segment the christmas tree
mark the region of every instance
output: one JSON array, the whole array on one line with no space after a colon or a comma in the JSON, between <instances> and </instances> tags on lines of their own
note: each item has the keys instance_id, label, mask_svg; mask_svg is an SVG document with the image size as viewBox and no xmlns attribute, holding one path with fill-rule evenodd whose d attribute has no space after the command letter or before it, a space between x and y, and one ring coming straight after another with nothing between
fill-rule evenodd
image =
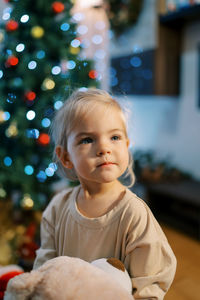
<instances>
[{"instance_id":1,"label":"christmas tree","mask_svg":"<svg viewBox=\"0 0 200 300\"><path fill-rule=\"evenodd\" d=\"M92 69L92 62L84 60L80 54L82 46L81 41L76 32L77 24L71 13L72 1L35 0L34 2L25 0L7 0L9 6L4 10L0 33L1 46L0 67L0 138L1 142L0 155L0 198L11 199L17 209L42 209L50 198L51 184L56 178L56 166L51 159L51 143L49 133L49 128L54 111L60 108L63 102L75 88L83 88L96 85L96 71Z\"/></svg>"}]
</instances>

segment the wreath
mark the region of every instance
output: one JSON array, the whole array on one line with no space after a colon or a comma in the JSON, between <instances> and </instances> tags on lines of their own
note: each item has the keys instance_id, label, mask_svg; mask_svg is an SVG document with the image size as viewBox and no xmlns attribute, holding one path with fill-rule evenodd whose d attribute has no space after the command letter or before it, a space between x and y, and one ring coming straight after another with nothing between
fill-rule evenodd
<instances>
[{"instance_id":1,"label":"wreath","mask_svg":"<svg viewBox=\"0 0 200 300\"><path fill-rule=\"evenodd\" d=\"M137 21L142 8L143 2L143 0L107 0L108 10L108 17L110 21L111 29L118 35L122 34L124 31L134 25Z\"/></svg>"}]
</instances>

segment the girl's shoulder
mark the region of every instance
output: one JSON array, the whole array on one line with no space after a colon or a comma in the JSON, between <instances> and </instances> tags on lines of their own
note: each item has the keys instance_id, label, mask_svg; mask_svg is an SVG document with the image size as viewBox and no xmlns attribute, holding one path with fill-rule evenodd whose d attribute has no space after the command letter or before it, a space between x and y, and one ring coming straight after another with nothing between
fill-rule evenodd
<instances>
[{"instance_id":1,"label":"girl's shoulder","mask_svg":"<svg viewBox=\"0 0 200 300\"><path fill-rule=\"evenodd\" d=\"M55 213L55 212L59 213L59 211L63 209L70 201L70 200L77 191L79 187L80 186L75 186L77 187L69 187L59 192L53 196L53 197L47 206L43 214L44 215L51 213Z\"/></svg>"},{"instance_id":2,"label":"girl's shoulder","mask_svg":"<svg viewBox=\"0 0 200 300\"><path fill-rule=\"evenodd\" d=\"M134 193L131 190L127 189L126 196L128 200L128 205L130 210L138 211L139 212L143 212L147 210L148 212L149 208L146 202L139 197Z\"/></svg>"},{"instance_id":3,"label":"girl's shoulder","mask_svg":"<svg viewBox=\"0 0 200 300\"><path fill-rule=\"evenodd\" d=\"M131 190L127 189L127 196L126 196L128 201L126 202L125 211L126 217L135 227L135 223L140 223L142 222L144 224L148 222L148 220L154 220L154 217L151 210L146 202L135 194Z\"/></svg>"},{"instance_id":4,"label":"girl's shoulder","mask_svg":"<svg viewBox=\"0 0 200 300\"><path fill-rule=\"evenodd\" d=\"M129 202L127 214L130 217L126 217L126 219L129 219L130 230L137 232L137 234L141 235L145 232L149 234L151 237L152 241L157 241L158 237L161 240L166 240L166 238L158 222L147 203L135 194L133 192L129 191L128 193L129 197Z\"/></svg>"}]
</instances>

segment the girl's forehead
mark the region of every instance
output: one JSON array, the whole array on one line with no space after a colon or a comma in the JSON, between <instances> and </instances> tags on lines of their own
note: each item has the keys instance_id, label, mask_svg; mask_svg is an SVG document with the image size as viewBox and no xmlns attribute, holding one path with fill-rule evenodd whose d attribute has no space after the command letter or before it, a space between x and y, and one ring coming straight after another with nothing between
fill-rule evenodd
<instances>
[{"instance_id":1,"label":"girl's forehead","mask_svg":"<svg viewBox=\"0 0 200 300\"><path fill-rule=\"evenodd\" d=\"M89 105L91 104L87 103L78 110L78 114L81 119L91 118L92 117L94 113L103 114L103 115L115 113L116 115L116 112L123 115L123 113L119 106L116 105L118 104L97 102L95 101L96 102L92 104L94 105Z\"/></svg>"},{"instance_id":2,"label":"girl's forehead","mask_svg":"<svg viewBox=\"0 0 200 300\"><path fill-rule=\"evenodd\" d=\"M83 107L85 108L81 110L79 114L78 119L83 122L90 121L88 120L94 119L94 115L95 116L98 118L107 118L111 117L113 118L122 119L124 123L125 121L125 117L121 109L118 107L114 105L98 104L91 107Z\"/></svg>"},{"instance_id":3,"label":"girl's forehead","mask_svg":"<svg viewBox=\"0 0 200 300\"><path fill-rule=\"evenodd\" d=\"M77 114L72 131L76 131L81 129L84 128L96 127L97 122L98 124L102 123L102 127L110 127L114 126L116 128L123 128L124 131L127 132L126 120L124 114L121 109L117 106L113 105L97 104L97 105L90 107L85 107Z\"/></svg>"}]
</instances>

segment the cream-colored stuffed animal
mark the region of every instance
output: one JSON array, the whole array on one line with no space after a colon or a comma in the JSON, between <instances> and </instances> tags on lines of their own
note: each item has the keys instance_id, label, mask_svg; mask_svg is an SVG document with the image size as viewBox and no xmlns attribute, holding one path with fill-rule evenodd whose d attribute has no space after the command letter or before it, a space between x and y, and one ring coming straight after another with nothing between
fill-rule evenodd
<instances>
[{"instance_id":1,"label":"cream-colored stuffed animal","mask_svg":"<svg viewBox=\"0 0 200 300\"><path fill-rule=\"evenodd\" d=\"M9 281L5 295L3 300L133 300L131 284L130 278L122 263L118 260L114 259L103 259L97 260L91 263L86 262L78 258L73 258L66 256L62 256L52 259L43 264L39 269L19 275Z\"/></svg>"}]
</instances>

